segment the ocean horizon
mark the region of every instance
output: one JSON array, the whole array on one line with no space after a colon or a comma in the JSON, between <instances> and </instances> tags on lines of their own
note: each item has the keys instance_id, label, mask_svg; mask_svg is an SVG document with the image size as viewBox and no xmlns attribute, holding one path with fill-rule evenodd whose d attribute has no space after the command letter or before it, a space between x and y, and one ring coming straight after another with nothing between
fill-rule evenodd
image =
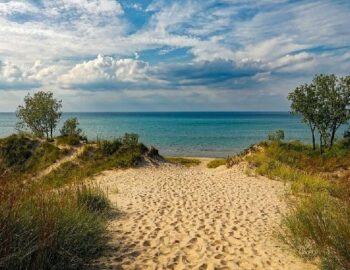
<instances>
[{"instance_id":1,"label":"ocean horizon","mask_svg":"<svg viewBox=\"0 0 350 270\"><path fill-rule=\"evenodd\" d=\"M307 125L301 121L300 117L292 115L288 112L258 112L237 111L233 112L64 112L56 133L68 117L77 117L86 136L91 140L116 138L127 132L139 134L140 140L149 146L153 146L160 150L161 155L169 156L225 157L238 153L253 144L265 139L269 133L282 128L285 132L286 140L299 140L307 143L311 142L310 133ZM0 137L7 136L15 132L15 125L17 121L15 113L0 113Z\"/></svg>"}]
</instances>

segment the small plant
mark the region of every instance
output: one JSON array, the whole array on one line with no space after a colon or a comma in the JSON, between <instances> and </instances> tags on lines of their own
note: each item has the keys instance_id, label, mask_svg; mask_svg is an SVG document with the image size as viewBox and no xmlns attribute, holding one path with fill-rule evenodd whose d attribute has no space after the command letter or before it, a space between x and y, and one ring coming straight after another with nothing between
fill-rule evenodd
<instances>
[{"instance_id":1,"label":"small plant","mask_svg":"<svg viewBox=\"0 0 350 270\"><path fill-rule=\"evenodd\" d=\"M273 141L280 141L284 140L285 136L284 131L282 130L276 130L275 132L268 134L268 140Z\"/></svg>"}]
</instances>

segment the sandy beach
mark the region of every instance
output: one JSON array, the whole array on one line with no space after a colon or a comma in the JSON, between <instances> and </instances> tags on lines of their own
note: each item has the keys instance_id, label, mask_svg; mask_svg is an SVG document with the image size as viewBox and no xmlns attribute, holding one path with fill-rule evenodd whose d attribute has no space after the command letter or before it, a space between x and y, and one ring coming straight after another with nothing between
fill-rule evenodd
<instances>
[{"instance_id":1,"label":"sandy beach","mask_svg":"<svg viewBox=\"0 0 350 270\"><path fill-rule=\"evenodd\" d=\"M98 269L292 269L316 269L316 267L306 263L294 255L272 235L279 224L282 216L287 209L283 197L286 187L282 182L273 181L263 177L247 177L241 165L228 169L222 166L216 169L206 169L207 159L203 159L201 165L189 168L171 164L162 164L158 166L145 166L135 169L108 171L96 178L101 186L108 189L109 197L119 212L110 222L108 228L110 236L108 252L96 264Z\"/></svg>"}]
</instances>

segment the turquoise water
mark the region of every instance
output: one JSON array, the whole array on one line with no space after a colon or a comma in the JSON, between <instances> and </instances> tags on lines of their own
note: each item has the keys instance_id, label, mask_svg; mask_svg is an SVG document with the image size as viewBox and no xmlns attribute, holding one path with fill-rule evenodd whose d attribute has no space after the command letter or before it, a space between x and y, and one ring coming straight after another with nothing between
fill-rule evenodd
<instances>
[{"instance_id":1,"label":"turquoise water","mask_svg":"<svg viewBox=\"0 0 350 270\"><path fill-rule=\"evenodd\" d=\"M138 133L142 141L149 145L157 147L163 155L217 157L224 157L240 151L252 144L264 140L269 132L279 129L283 129L287 139L298 139L310 143L310 134L307 126L301 122L299 118L291 115L287 112L171 112L167 113L64 113L60 124L67 118L73 116L78 117L82 128L89 139L117 137L126 132ZM14 113L0 113L0 138L13 133L16 120Z\"/></svg>"}]
</instances>

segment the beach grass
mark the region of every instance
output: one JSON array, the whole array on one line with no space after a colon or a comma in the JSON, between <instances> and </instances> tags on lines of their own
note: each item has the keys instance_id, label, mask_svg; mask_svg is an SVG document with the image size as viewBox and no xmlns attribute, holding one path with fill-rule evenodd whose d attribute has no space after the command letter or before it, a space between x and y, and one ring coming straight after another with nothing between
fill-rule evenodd
<instances>
[{"instance_id":1,"label":"beach grass","mask_svg":"<svg viewBox=\"0 0 350 270\"><path fill-rule=\"evenodd\" d=\"M61 150L53 143L27 136L14 135L0 140L0 269L82 269L94 259L99 256L106 246L106 225L111 207L107 194L101 188L85 180L105 170L116 168L129 168L137 165L148 150L146 146L138 142L137 137L129 134L124 140L120 139L122 143L117 145L113 142L105 142L94 145L90 144L86 145L83 153L74 160L65 162L40 178L32 178L42 171L47 168L69 152Z\"/></svg>"},{"instance_id":2,"label":"beach grass","mask_svg":"<svg viewBox=\"0 0 350 270\"><path fill-rule=\"evenodd\" d=\"M207 168L216 168L220 166L226 166L227 164L227 160L225 159L213 159L215 160L211 160L209 163L208 161Z\"/></svg>"},{"instance_id":3,"label":"beach grass","mask_svg":"<svg viewBox=\"0 0 350 270\"><path fill-rule=\"evenodd\" d=\"M333 148L323 155L312 150L311 146L296 142L283 143L277 142L265 143L261 149L253 152L244 158L256 174L263 175L273 179L291 182L291 191L293 198L292 208L289 214L284 218L280 235L282 239L296 250L299 255L311 260L320 258L322 269L350 269L350 189L348 169L350 165L350 147L341 140Z\"/></svg>"},{"instance_id":4,"label":"beach grass","mask_svg":"<svg viewBox=\"0 0 350 270\"><path fill-rule=\"evenodd\" d=\"M182 165L186 167L191 167L199 165L202 162L198 159L192 158L174 157L166 157L166 160L171 163Z\"/></svg>"}]
</instances>

